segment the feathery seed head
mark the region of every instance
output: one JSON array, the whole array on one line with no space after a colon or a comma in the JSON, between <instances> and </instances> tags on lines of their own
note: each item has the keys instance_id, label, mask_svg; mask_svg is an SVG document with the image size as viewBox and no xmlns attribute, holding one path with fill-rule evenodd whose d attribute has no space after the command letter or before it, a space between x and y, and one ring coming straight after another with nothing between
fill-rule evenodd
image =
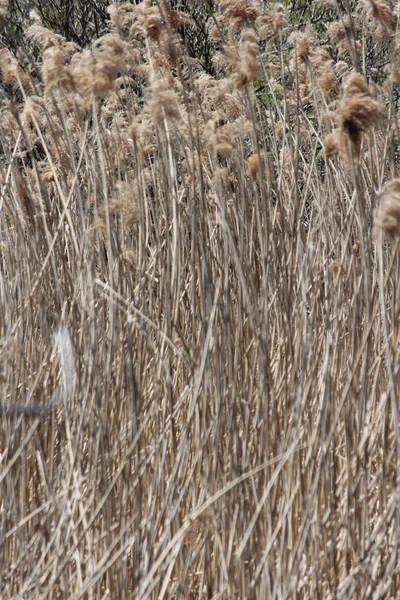
<instances>
[{"instance_id":1,"label":"feathery seed head","mask_svg":"<svg viewBox=\"0 0 400 600\"><path fill-rule=\"evenodd\" d=\"M386 27L392 24L393 20L393 10L390 4L385 0L364 0L363 4L364 4L367 13L367 17L372 20L376 21L380 25Z\"/></svg>"},{"instance_id":2,"label":"feathery seed head","mask_svg":"<svg viewBox=\"0 0 400 600\"><path fill-rule=\"evenodd\" d=\"M381 230L385 238L391 240L400 237L400 179L393 179L385 184L379 194L379 206L375 213L374 224L375 235Z\"/></svg>"},{"instance_id":3,"label":"feathery seed head","mask_svg":"<svg viewBox=\"0 0 400 600\"><path fill-rule=\"evenodd\" d=\"M339 133L335 132L327 135L324 140L324 150L325 158L328 159L338 154L340 145L340 138Z\"/></svg>"},{"instance_id":4,"label":"feathery seed head","mask_svg":"<svg viewBox=\"0 0 400 600\"><path fill-rule=\"evenodd\" d=\"M337 126L337 130L332 134L327 136L324 143L325 154L326 158L336 154L341 154L347 164L350 161L348 141L350 141L352 155L355 163L359 162L361 149L362 135L378 123L382 116L382 108L379 102L373 98L371 89L363 77L357 73L351 73L346 79L344 83L344 95L338 110L333 115L333 119Z\"/></svg>"},{"instance_id":5,"label":"feathery seed head","mask_svg":"<svg viewBox=\"0 0 400 600\"><path fill-rule=\"evenodd\" d=\"M247 162L250 178L254 181L257 179L259 171L260 165L259 156L256 152L249 157L249 158Z\"/></svg>"},{"instance_id":6,"label":"feathery seed head","mask_svg":"<svg viewBox=\"0 0 400 600\"><path fill-rule=\"evenodd\" d=\"M148 37L154 40L159 41L161 37L163 32L164 26L160 12L157 7L153 7L147 12L144 24L145 30Z\"/></svg>"},{"instance_id":7,"label":"feathery seed head","mask_svg":"<svg viewBox=\"0 0 400 600\"><path fill-rule=\"evenodd\" d=\"M59 85L68 91L72 91L75 87L72 75L69 68L65 66L63 52L59 46L50 46L43 52L43 59L42 70L43 82L45 87L46 93L50 93L53 89Z\"/></svg>"},{"instance_id":8,"label":"feathery seed head","mask_svg":"<svg viewBox=\"0 0 400 600\"><path fill-rule=\"evenodd\" d=\"M53 32L40 24L37 23L27 28L25 32L25 36L27 40L44 50L51 46L61 46L66 40L60 35Z\"/></svg>"},{"instance_id":9,"label":"feathery seed head","mask_svg":"<svg viewBox=\"0 0 400 600\"><path fill-rule=\"evenodd\" d=\"M359 73L352 73L346 80L344 86L344 99L339 114L341 127L348 133L350 140L357 145L361 134L376 124L382 116L382 108L378 101L373 99L371 91L365 79Z\"/></svg>"},{"instance_id":10,"label":"feathery seed head","mask_svg":"<svg viewBox=\"0 0 400 600\"><path fill-rule=\"evenodd\" d=\"M127 33L129 30L135 17L135 6L130 3L123 3L119 4L113 4L108 6L107 10L113 29L119 32L123 33Z\"/></svg>"},{"instance_id":11,"label":"feathery seed head","mask_svg":"<svg viewBox=\"0 0 400 600\"><path fill-rule=\"evenodd\" d=\"M256 21L258 35L260 40L266 40L269 38L277 37L282 30L286 27L288 23L285 14L284 8L282 4L275 4L271 10L261 12Z\"/></svg>"},{"instance_id":12,"label":"feathery seed head","mask_svg":"<svg viewBox=\"0 0 400 600\"><path fill-rule=\"evenodd\" d=\"M216 153L220 155L222 158L226 158L232 155L233 151L234 150L232 145L228 142L223 141L219 143L218 143L215 148Z\"/></svg>"},{"instance_id":13,"label":"feathery seed head","mask_svg":"<svg viewBox=\"0 0 400 600\"><path fill-rule=\"evenodd\" d=\"M151 95L148 104L148 111L156 126L160 126L163 125L165 120L170 121L177 121L181 118L181 114L176 94L173 90L169 88L164 80L157 78L156 74L152 72L150 80L150 91Z\"/></svg>"},{"instance_id":14,"label":"feathery seed head","mask_svg":"<svg viewBox=\"0 0 400 600\"><path fill-rule=\"evenodd\" d=\"M127 55L127 44L122 41L116 34L107 34L99 39L93 44L94 73L93 74L93 91L95 95L101 95L113 89L114 81L119 73L126 71Z\"/></svg>"},{"instance_id":15,"label":"feathery seed head","mask_svg":"<svg viewBox=\"0 0 400 600\"><path fill-rule=\"evenodd\" d=\"M260 14L260 4L254 0L221 0L220 6L223 11L224 18L228 26L231 31L238 31L245 25L253 24Z\"/></svg>"},{"instance_id":16,"label":"feathery seed head","mask_svg":"<svg viewBox=\"0 0 400 600\"><path fill-rule=\"evenodd\" d=\"M287 26L287 20L285 16L284 8L282 4L275 4L275 5L272 17L272 24L273 30L276 35Z\"/></svg>"},{"instance_id":17,"label":"feathery seed head","mask_svg":"<svg viewBox=\"0 0 400 600\"><path fill-rule=\"evenodd\" d=\"M243 40L239 48L238 63L233 73L232 78L233 85L235 89L241 89L252 83L260 76L261 70L259 58L259 51L258 40L253 30L247 28L243 33L242 38Z\"/></svg>"},{"instance_id":18,"label":"feathery seed head","mask_svg":"<svg viewBox=\"0 0 400 600\"><path fill-rule=\"evenodd\" d=\"M301 63L306 63L309 61L312 49L315 44L314 34L311 27L307 25L304 32L298 31L293 32L288 39L288 44L294 44L295 48L295 53L297 60Z\"/></svg>"},{"instance_id":19,"label":"feathery seed head","mask_svg":"<svg viewBox=\"0 0 400 600\"><path fill-rule=\"evenodd\" d=\"M348 16L346 16L339 22L334 22L329 25L328 30L328 34L333 44L335 44L339 52L347 52L351 53L351 41L353 38L353 27L351 22ZM354 18L353 20L353 26L354 24Z\"/></svg>"},{"instance_id":20,"label":"feathery seed head","mask_svg":"<svg viewBox=\"0 0 400 600\"><path fill-rule=\"evenodd\" d=\"M223 31L224 27L225 19L224 15L216 15L212 18L209 19L207 26L210 39L214 42L222 42L224 39L224 33Z\"/></svg>"}]
</instances>

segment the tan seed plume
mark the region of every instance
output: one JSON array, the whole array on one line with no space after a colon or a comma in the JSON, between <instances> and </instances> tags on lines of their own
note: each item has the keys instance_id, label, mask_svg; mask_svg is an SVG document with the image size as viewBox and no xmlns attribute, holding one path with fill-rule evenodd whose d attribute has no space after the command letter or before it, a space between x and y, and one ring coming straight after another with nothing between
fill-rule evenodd
<instances>
[{"instance_id":1,"label":"tan seed plume","mask_svg":"<svg viewBox=\"0 0 400 600\"><path fill-rule=\"evenodd\" d=\"M375 234L379 234L380 229L381 230L385 238L391 240L400 237L400 179L398 178L390 181L385 184L379 194L379 206L375 214L374 224Z\"/></svg>"}]
</instances>

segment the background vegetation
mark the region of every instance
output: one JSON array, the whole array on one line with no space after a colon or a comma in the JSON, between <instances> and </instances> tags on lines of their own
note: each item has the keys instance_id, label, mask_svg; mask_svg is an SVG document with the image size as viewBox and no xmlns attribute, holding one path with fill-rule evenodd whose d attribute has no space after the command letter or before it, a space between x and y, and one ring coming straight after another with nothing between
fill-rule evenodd
<instances>
[{"instance_id":1,"label":"background vegetation","mask_svg":"<svg viewBox=\"0 0 400 600\"><path fill-rule=\"evenodd\" d=\"M216 598L397 598L400 592L399 263L400 210L398 85L400 80L397 7L384 0L275 4L253 0L222 0L210 3L151 1L108 5L104 2L1 2L0 199L0 596L5 599Z\"/></svg>"}]
</instances>

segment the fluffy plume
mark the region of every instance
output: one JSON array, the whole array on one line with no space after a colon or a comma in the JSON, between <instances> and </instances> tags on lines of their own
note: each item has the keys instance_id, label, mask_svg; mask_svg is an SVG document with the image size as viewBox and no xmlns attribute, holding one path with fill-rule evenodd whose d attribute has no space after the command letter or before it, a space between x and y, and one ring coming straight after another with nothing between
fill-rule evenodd
<instances>
[{"instance_id":1,"label":"fluffy plume","mask_svg":"<svg viewBox=\"0 0 400 600\"><path fill-rule=\"evenodd\" d=\"M164 26L160 12L157 7L152 7L147 13L144 21L144 25L145 31L148 37L154 40L160 40L163 33Z\"/></svg>"},{"instance_id":2,"label":"fluffy plume","mask_svg":"<svg viewBox=\"0 0 400 600\"><path fill-rule=\"evenodd\" d=\"M332 22L328 28L328 34L331 40L336 46L339 52L346 52L351 54L352 50L353 31L354 19L353 22L353 26L348 16L346 16L339 22Z\"/></svg>"},{"instance_id":3,"label":"fluffy plume","mask_svg":"<svg viewBox=\"0 0 400 600\"><path fill-rule=\"evenodd\" d=\"M333 115L333 119L337 126L337 130L333 134L325 139L325 156L329 157L335 154L341 154L347 163L350 158L348 154L349 147L348 144L349 141L354 162L358 163L360 156L362 137L366 132L378 123L382 116L382 106L373 96L371 91L365 79L359 73L352 73L347 78L344 84L344 95L341 103L337 111Z\"/></svg>"},{"instance_id":4,"label":"fluffy plume","mask_svg":"<svg viewBox=\"0 0 400 600\"><path fill-rule=\"evenodd\" d=\"M221 0L220 6L223 11L224 19L231 31L239 31L243 26L253 24L260 14L260 7L259 3L252 0Z\"/></svg>"},{"instance_id":5,"label":"fluffy plume","mask_svg":"<svg viewBox=\"0 0 400 600\"><path fill-rule=\"evenodd\" d=\"M394 16L392 6L385 0L364 0L362 3L367 18L368 24L374 35L380 39L389 37L394 24Z\"/></svg>"},{"instance_id":6,"label":"fluffy plume","mask_svg":"<svg viewBox=\"0 0 400 600\"><path fill-rule=\"evenodd\" d=\"M379 194L379 206L375 213L374 226L376 235L381 230L385 238L391 240L400 237L400 179L393 179L385 184Z\"/></svg>"},{"instance_id":7,"label":"fluffy plume","mask_svg":"<svg viewBox=\"0 0 400 600\"><path fill-rule=\"evenodd\" d=\"M122 3L120 4L113 4L108 6L107 10L112 25L113 31L121 33L128 33L131 26L135 18L136 8L133 4L129 3Z\"/></svg>"},{"instance_id":8,"label":"fluffy plume","mask_svg":"<svg viewBox=\"0 0 400 600\"><path fill-rule=\"evenodd\" d=\"M167 84L154 73L153 73L151 77L150 89L151 95L148 105L148 110L155 124L159 126L163 124L164 120L171 121L176 121L180 119L181 115L176 94L172 89L168 88Z\"/></svg>"},{"instance_id":9,"label":"fluffy plume","mask_svg":"<svg viewBox=\"0 0 400 600\"><path fill-rule=\"evenodd\" d=\"M345 92L343 104L339 112L339 120L340 126L348 135L357 156L359 155L362 134L376 124L380 118L382 113L381 105L377 101L373 99L371 92L364 78L358 73L351 74L345 84Z\"/></svg>"},{"instance_id":10,"label":"fluffy plume","mask_svg":"<svg viewBox=\"0 0 400 600\"><path fill-rule=\"evenodd\" d=\"M31 93L34 88L30 76L26 70L22 68L17 59L11 55L11 53L6 49L0 49L0 69L4 83L11 85L14 88L18 88L22 87L26 93Z\"/></svg>"},{"instance_id":11,"label":"fluffy plume","mask_svg":"<svg viewBox=\"0 0 400 600\"><path fill-rule=\"evenodd\" d=\"M42 69L43 81L47 94L55 87L59 85L67 91L72 91L74 88L74 83L72 75L69 68L65 66L63 51L57 46L50 46L45 51L43 55L43 62Z\"/></svg>"},{"instance_id":12,"label":"fluffy plume","mask_svg":"<svg viewBox=\"0 0 400 600\"><path fill-rule=\"evenodd\" d=\"M112 89L113 83L119 72L124 72L126 69L126 48L124 44L118 36L112 34L108 34L96 41L93 45L93 55L95 63L94 75L93 90L96 95L100 95Z\"/></svg>"},{"instance_id":13,"label":"fluffy plume","mask_svg":"<svg viewBox=\"0 0 400 600\"><path fill-rule=\"evenodd\" d=\"M257 19L256 23L260 40L265 40L271 37L276 36L287 26L287 20L285 16L285 10L282 4L275 4L271 11L266 12L262 12Z\"/></svg>"},{"instance_id":14,"label":"fluffy plume","mask_svg":"<svg viewBox=\"0 0 400 600\"><path fill-rule=\"evenodd\" d=\"M290 62L290 67L298 82L300 97L304 103L310 102L310 91L314 89L314 83L316 79L325 98L329 98L336 92L338 87L337 80L333 67L333 62L329 54L326 49L318 45L314 32L311 26L307 25L304 32L297 31L291 34L288 41L294 45L293 55Z\"/></svg>"},{"instance_id":15,"label":"fluffy plume","mask_svg":"<svg viewBox=\"0 0 400 600\"><path fill-rule=\"evenodd\" d=\"M51 46L61 45L66 40L60 35L55 33L43 26L39 24L34 24L27 29L25 33L26 39L36 45L43 49L43 50Z\"/></svg>"},{"instance_id":16,"label":"fluffy plume","mask_svg":"<svg viewBox=\"0 0 400 600\"><path fill-rule=\"evenodd\" d=\"M255 153L250 156L247 162L250 177L253 181L257 179L259 171L260 165L259 157L257 153Z\"/></svg>"}]
</instances>

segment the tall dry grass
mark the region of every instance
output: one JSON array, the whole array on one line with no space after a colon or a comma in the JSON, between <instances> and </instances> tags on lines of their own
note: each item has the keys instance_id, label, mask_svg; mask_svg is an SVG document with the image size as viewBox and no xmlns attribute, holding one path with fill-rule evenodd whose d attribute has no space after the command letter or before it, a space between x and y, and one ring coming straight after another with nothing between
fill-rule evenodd
<instances>
[{"instance_id":1,"label":"tall dry grass","mask_svg":"<svg viewBox=\"0 0 400 600\"><path fill-rule=\"evenodd\" d=\"M284 7L241 0L221 0L209 31L215 43L215 77L203 72L200 62L187 56L181 35L191 18L162 0L111 5L109 32L84 50L44 28L37 17L25 36L41 59L0 51L1 74L11 97L0 106L0 391L0 597L6 599L188 598L371 599L400 597L400 508L399 353L400 235L399 145L397 13L385 0L362 2L343 15L335 2L327 34L310 26L296 32ZM387 54L388 64L373 81L373 51Z\"/></svg>"}]
</instances>

